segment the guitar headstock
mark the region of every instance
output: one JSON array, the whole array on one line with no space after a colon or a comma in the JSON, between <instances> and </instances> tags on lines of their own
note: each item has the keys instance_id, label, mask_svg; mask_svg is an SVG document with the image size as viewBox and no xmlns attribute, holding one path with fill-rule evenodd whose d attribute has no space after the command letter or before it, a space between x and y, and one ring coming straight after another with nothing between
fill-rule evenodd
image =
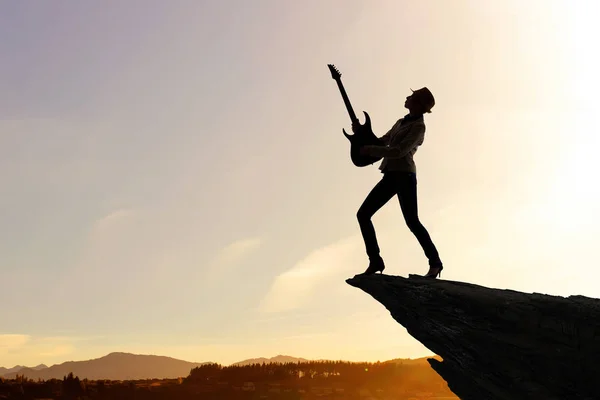
<instances>
[{"instance_id":1,"label":"guitar headstock","mask_svg":"<svg viewBox=\"0 0 600 400\"><path fill-rule=\"evenodd\" d=\"M335 80L339 80L341 76L341 74L337 68L332 64L327 64L331 73L332 78Z\"/></svg>"}]
</instances>

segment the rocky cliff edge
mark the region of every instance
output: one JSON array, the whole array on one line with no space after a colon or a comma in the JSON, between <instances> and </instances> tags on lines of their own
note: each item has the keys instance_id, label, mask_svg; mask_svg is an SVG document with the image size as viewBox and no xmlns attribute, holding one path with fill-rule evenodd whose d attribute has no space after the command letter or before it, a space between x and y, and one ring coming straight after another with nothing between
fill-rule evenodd
<instances>
[{"instance_id":1,"label":"rocky cliff edge","mask_svg":"<svg viewBox=\"0 0 600 400\"><path fill-rule=\"evenodd\" d=\"M440 279L432 280L411 276L407 278L377 274L368 276L358 276L345 280L349 285L361 289L383 305L397 322L406 328L409 334L443 360L428 359L431 366L448 384L450 389L463 400L514 400L518 399L545 400L591 400L600 398L600 388L596 381L600 375L600 365L596 360L600 355L600 300L577 295L566 297L489 288L473 284Z\"/></svg>"}]
</instances>

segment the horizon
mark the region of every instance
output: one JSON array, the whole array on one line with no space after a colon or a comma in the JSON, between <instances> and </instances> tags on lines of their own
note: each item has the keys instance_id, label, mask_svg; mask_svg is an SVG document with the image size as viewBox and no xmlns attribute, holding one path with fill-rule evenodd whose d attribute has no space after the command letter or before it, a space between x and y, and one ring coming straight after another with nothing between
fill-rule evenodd
<instances>
[{"instance_id":1,"label":"horizon","mask_svg":"<svg viewBox=\"0 0 600 400\"><path fill-rule=\"evenodd\" d=\"M56 0L51 3L16 2L0 4L0 50L9 55L0 66L3 79L0 95L0 178L4 195L0 197L0 270L5 284L0 294L0 365L51 365L62 359L97 359L117 348L133 354L159 354L178 359L210 359L225 365L261 354L302 354L308 359L372 360L427 357L432 353L394 321L383 306L343 282L366 268L367 261L355 212L380 176L377 166L354 168L342 130L350 131L351 123L327 64L336 64L358 118L364 123L362 109L368 112L378 137L408 112L402 105L411 88L429 87L437 100L431 114L425 114L426 139L415 155L418 172L419 216L434 240L445 266L441 279L533 293L600 298L595 248L600 232L600 188L595 184L600 166L599 104L594 96L600 91L600 60L593 51L600 29L594 18L600 6L592 1L545 0L486 2L468 0L417 2L402 0L283 3L275 0L215 2L173 1L88 4ZM426 274L427 260L405 223L395 198L372 217L388 275Z\"/></svg>"},{"instance_id":2,"label":"horizon","mask_svg":"<svg viewBox=\"0 0 600 400\"><path fill-rule=\"evenodd\" d=\"M257 356L243 359L227 364L216 362L212 360L204 360L204 361L181 359L159 354L141 354L122 351L113 351L102 356L89 359L66 359L60 362L52 364L44 363L42 362L35 365L25 365L17 364L12 366L0 365L0 368L4 367L4 368L9 369L17 367L32 368L44 365L48 368L70 362L80 362L91 361L106 357L115 354L123 354L137 356L148 356L165 357L181 361L200 364L205 363L212 363L219 364L223 366L231 366L237 363L258 359L265 359L270 360L282 357L298 359L303 359L307 362L316 361L342 361L354 363L370 363L383 362L400 359L407 360L413 360L427 358L436 356L432 353L422 357L411 358L395 357L383 360L354 360L318 358L314 359L308 359L304 357L284 354L280 354L269 356Z\"/></svg>"}]
</instances>

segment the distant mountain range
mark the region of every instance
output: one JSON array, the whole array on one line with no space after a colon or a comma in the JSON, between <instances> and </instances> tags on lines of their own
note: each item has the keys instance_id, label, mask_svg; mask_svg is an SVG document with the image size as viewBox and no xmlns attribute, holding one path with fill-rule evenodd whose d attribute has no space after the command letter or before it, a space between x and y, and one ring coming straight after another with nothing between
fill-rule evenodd
<instances>
[{"instance_id":1,"label":"distant mountain range","mask_svg":"<svg viewBox=\"0 0 600 400\"><path fill-rule=\"evenodd\" d=\"M18 365L11 368L0 367L0 377L6 375L4 374L8 374L20 371L22 369L26 368L34 370L39 370L47 368L48 367L44 364L40 364L40 365L33 367L30 368L23 366Z\"/></svg>"},{"instance_id":2,"label":"distant mountain range","mask_svg":"<svg viewBox=\"0 0 600 400\"><path fill-rule=\"evenodd\" d=\"M31 379L41 379L46 380L54 378L61 379L70 373L82 379L86 378L92 380L106 379L113 380L162 379L184 377L188 376L191 369L211 362L198 363L180 360L164 356L150 355L142 355L119 352L114 352L100 358L82 361L70 361L48 367L43 364L33 367L16 366L9 369L0 366L0 377L7 379L14 379L17 375L23 375ZM232 364L240 366L254 364L322 361L327 360L310 360L303 358L281 355L268 358L261 357L243 360ZM395 359L384 362L427 364L426 357L415 359Z\"/></svg>"},{"instance_id":3,"label":"distant mountain range","mask_svg":"<svg viewBox=\"0 0 600 400\"><path fill-rule=\"evenodd\" d=\"M140 355L118 352L114 352L100 358L82 361L69 361L42 369L24 368L3 375L2 378L13 379L18 375L24 375L31 379L61 379L71 372L81 379L86 378L93 380L103 379L116 380L156 379L184 377L189 375L191 369L207 363L194 363L163 356L149 355Z\"/></svg>"}]
</instances>

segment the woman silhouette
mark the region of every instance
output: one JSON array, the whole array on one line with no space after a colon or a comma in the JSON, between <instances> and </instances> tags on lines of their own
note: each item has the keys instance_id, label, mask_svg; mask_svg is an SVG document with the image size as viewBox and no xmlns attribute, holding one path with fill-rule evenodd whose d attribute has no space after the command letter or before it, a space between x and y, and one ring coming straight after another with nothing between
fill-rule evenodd
<instances>
[{"instance_id":1,"label":"woman silhouette","mask_svg":"<svg viewBox=\"0 0 600 400\"><path fill-rule=\"evenodd\" d=\"M369 193L357 212L357 217L369 260L368 268L361 275L368 275L383 271L385 267L377 241L376 234L371 219L374 214L394 196L398 196L401 208L406 224L416 237L429 261L429 270L425 277L430 278L435 278L440 275L443 268L438 252L427 231L418 218L416 166L413 157L419 146L423 143L425 131L424 113L430 113L432 108L435 104L435 99L428 88L424 87L411 93L405 100L404 107L408 109L409 113L397 121L387 133L380 138L384 146L370 145L361 147L361 154L384 158L379 168L383 174L382 178ZM357 124L353 124L352 128L355 133L362 128Z\"/></svg>"}]
</instances>

